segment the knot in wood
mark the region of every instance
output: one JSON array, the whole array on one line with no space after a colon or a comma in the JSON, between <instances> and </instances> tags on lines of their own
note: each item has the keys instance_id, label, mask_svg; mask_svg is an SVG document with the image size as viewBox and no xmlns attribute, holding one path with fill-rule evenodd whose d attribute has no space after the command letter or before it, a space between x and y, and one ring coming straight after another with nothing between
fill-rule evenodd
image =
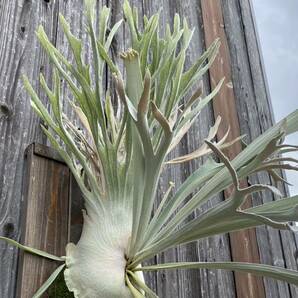
<instances>
[{"instance_id":1,"label":"knot in wood","mask_svg":"<svg viewBox=\"0 0 298 298\"><path fill-rule=\"evenodd\" d=\"M15 228L14 223L8 222L3 226L3 234L4 236L9 238L13 235Z\"/></svg>"},{"instance_id":2,"label":"knot in wood","mask_svg":"<svg viewBox=\"0 0 298 298\"><path fill-rule=\"evenodd\" d=\"M7 104L3 103L0 103L0 118L3 117L1 116L8 117L12 115L12 111Z\"/></svg>"}]
</instances>

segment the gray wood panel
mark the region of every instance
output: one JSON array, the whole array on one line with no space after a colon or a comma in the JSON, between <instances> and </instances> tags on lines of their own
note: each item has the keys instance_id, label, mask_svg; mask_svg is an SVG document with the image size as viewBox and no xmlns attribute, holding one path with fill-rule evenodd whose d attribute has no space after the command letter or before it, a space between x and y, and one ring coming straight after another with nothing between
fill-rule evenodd
<instances>
[{"instance_id":1,"label":"gray wood panel","mask_svg":"<svg viewBox=\"0 0 298 298\"><path fill-rule=\"evenodd\" d=\"M0 107L0 180L0 234L18 240L20 235L20 204L22 200L22 186L24 155L25 148L34 141L45 144L46 140L39 128L40 121L30 107L29 98L24 89L20 78L22 73L26 73L31 81L36 80L40 71L48 73L49 69L47 59L41 50L34 33L39 24L43 24L52 39L56 30L56 2L19 0L13 1L5 0L0 2ZM0 272L1 279L0 288L0 297L15 298L15 292L17 256L17 250L0 242L0 257L1 261Z\"/></svg>"},{"instance_id":2,"label":"gray wood panel","mask_svg":"<svg viewBox=\"0 0 298 298\"><path fill-rule=\"evenodd\" d=\"M231 54L231 61L234 91L236 96L236 101L240 123L241 134L247 134L246 141L250 142L267 129L274 123L271 104L259 48L256 30L251 9L251 5L249 0L243 0L239 1L233 0L222 0L222 6L224 17L225 27ZM294 254L297 249L295 241L294 235L288 232L282 232L265 227L259 227L257 231L260 257L262 262L267 264L284 266L293 269L297 269L297 260L295 260ZM285 283L265 279L266 297L298 297L297 287L290 287ZM253 204L256 205L276 199L270 194L266 193L262 195L256 193L253 197ZM251 183L271 183L270 178L267 174L261 173L250 178ZM286 194L286 189L282 186L281 188Z\"/></svg>"},{"instance_id":3,"label":"gray wood panel","mask_svg":"<svg viewBox=\"0 0 298 298\"><path fill-rule=\"evenodd\" d=\"M206 0L201 0L201 5L205 37L205 44L210 46L215 38L220 38L221 44L217 57L209 70L210 81L213 89L224 76L226 82L231 82L231 78L230 53L224 28L221 1L217 0L210 1ZM214 111L214 115L222 117L222 121L217 134L218 139L223 138L229 126L230 132L228 137L230 141L236 138L240 135L240 130L234 92L227 83L222 86L220 91L212 103ZM231 233L230 238L231 256L233 261L240 262L253 262L260 263L255 229L249 229ZM234 272L237 297L264 297L265 293L262 278L245 274ZM235 158L242 149L241 143L237 142L227 149L225 152L229 159ZM227 199L232 195L232 186L224 191L224 198ZM244 208L249 208L251 205L249 198L242 206ZM246 181L242 181L242 187L248 186Z\"/></svg>"}]
</instances>

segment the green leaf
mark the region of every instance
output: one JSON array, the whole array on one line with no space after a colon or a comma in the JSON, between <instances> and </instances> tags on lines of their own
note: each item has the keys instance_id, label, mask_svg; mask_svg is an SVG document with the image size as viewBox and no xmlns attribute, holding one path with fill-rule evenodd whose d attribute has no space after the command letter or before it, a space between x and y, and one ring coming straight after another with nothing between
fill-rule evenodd
<instances>
[{"instance_id":1,"label":"green leaf","mask_svg":"<svg viewBox=\"0 0 298 298\"><path fill-rule=\"evenodd\" d=\"M184 18L183 21L183 48L186 50L189 46L191 39L195 30L195 28L191 30L192 29L189 29L186 18Z\"/></svg>"},{"instance_id":2,"label":"green leaf","mask_svg":"<svg viewBox=\"0 0 298 298\"><path fill-rule=\"evenodd\" d=\"M246 212L258 214L266 217L278 222L293 221L293 222L298 221L298 195L292 197L280 199L281 200L274 201L258 206L250 208L245 210Z\"/></svg>"},{"instance_id":3,"label":"green leaf","mask_svg":"<svg viewBox=\"0 0 298 298\"><path fill-rule=\"evenodd\" d=\"M138 291L132 284L127 274L125 276L126 283L132 294L134 298L144 298L145 296L141 294L142 293Z\"/></svg>"},{"instance_id":4,"label":"green leaf","mask_svg":"<svg viewBox=\"0 0 298 298\"><path fill-rule=\"evenodd\" d=\"M57 70L55 70L54 73L53 77L53 81L55 86L53 92L50 90L45 80L44 76L40 73L40 83L47 95L50 101L52 107L53 113L57 122L60 123L62 122L62 115L61 113L62 109L60 97L60 79L59 74Z\"/></svg>"},{"instance_id":5,"label":"green leaf","mask_svg":"<svg viewBox=\"0 0 298 298\"><path fill-rule=\"evenodd\" d=\"M110 15L110 8L104 5L100 11L99 22L99 37L98 39L101 44L105 44L107 30L108 28L108 22Z\"/></svg>"},{"instance_id":6,"label":"green leaf","mask_svg":"<svg viewBox=\"0 0 298 298\"><path fill-rule=\"evenodd\" d=\"M252 161L253 158L261 153L266 147L269 142L275 137L280 135L281 127L291 127L291 131L298 130L298 121L293 117L293 113L283 120L288 124L286 125L282 122L277 124L273 127L260 136L243 150L231 163L235 169L239 169L239 177L241 178L245 177L250 174L251 169L247 165L248 162ZM192 213L194 209L205 202L214 195L223 190L230 185L232 182L231 176L227 175L228 171L226 168L224 168L210 179L182 208L176 213L172 219L169 224L173 227L177 226L188 216ZM169 209L165 219L172 215L173 209ZM295 112L297 119L298 117L298 111ZM165 221L160 224L165 224Z\"/></svg>"},{"instance_id":7,"label":"green leaf","mask_svg":"<svg viewBox=\"0 0 298 298\"><path fill-rule=\"evenodd\" d=\"M275 228L284 229L292 229L287 223L288 220L298 221L298 196L292 197L275 201L259 206L236 212L231 209L233 198L218 204L214 207L208 210L199 217L192 220L176 231L164 231L159 235L157 243L153 236L147 247L139 253L139 258L144 259L154 255L159 252L176 245L198 240L199 239L233 231L254 227L265 224L269 225Z\"/></svg>"},{"instance_id":8,"label":"green leaf","mask_svg":"<svg viewBox=\"0 0 298 298\"><path fill-rule=\"evenodd\" d=\"M140 54L136 51L131 49L121 54L121 57L124 61L126 73L126 93L128 97L133 104L136 109L143 91L143 79L140 62L139 55Z\"/></svg>"},{"instance_id":9,"label":"green leaf","mask_svg":"<svg viewBox=\"0 0 298 298\"><path fill-rule=\"evenodd\" d=\"M90 122L92 120L91 117L92 109L90 108L89 101L86 100L86 98L73 81L69 74L64 69L59 61L61 61L63 65L65 65L66 69L74 75L76 74L78 78L83 77L83 74L80 75L72 66L67 60L53 45L49 40L42 26L39 26L37 32L37 36L41 44L45 50L49 57L51 61L64 79L65 79L72 93L75 98L80 104L80 106L83 110ZM90 81L89 80L84 77L84 80Z\"/></svg>"},{"instance_id":10,"label":"green leaf","mask_svg":"<svg viewBox=\"0 0 298 298\"><path fill-rule=\"evenodd\" d=\"M149 227L147 230L147 235L146 239L149 241L161 228L166 221L167 221L170 216L180 205L188 196L202 185L217 173L222 170L223 164L216 163L212 160L209 159L205 164L198 169L191 175L187 178L185 182L181 185L174 195L168 201L163 210L159 214L155 214L153 218L150 223Z\"/></svg>"},{"instance_id":11,"label":"green leaf","mask_svg":"<svg viewBox=\"0 0 298 298\"><path fill-rule=\"evenodd\" d=\"M128 271L128 273L132 278L136 285L144 291L149 298L158 298L158 297L145 283L138 278L136 274L131 271Z\"/></svg>"},{"instance_id":12,"label":"green leaf","mask_svg":"<svg viewBox=\"0 0 298 298\"><path fill-rule=\"evenodd\" d=\"M23 77L24 87L31 97L31 104L34 109L37 110L43 121L45 122L52 128L56 131L60 129L58 127L47 110L43 104L34 90L27 77L24 75Z\"/></svg>"},{"instance_id":13,"label":"green leaf","mask_svg":"<svg viewBox=\"0 0 298 298\"><path fill-rule=\"evenodd\" d=\"M260 264L247 263L235 262L213 262L215 263L207 262L183 262L179 263L169 263L157 265L147 266L137 268L132 271L152 271L157 270L180 269L204 269L202 268L211 269L216 269L231 270L239 272L250 273L255 275L268 277L283 281L291 284L298 285L298 271L283 268L275 266L266 265Z\"/></svg>"},{"instance_id":14,"label":"green leaf","mask_svg":"<svg viewBox=\"0 0 298 298\"><path fill-rule=\"evenodd\" d=\"M101 57L107 64L112 72L114 73L118 73L118 69L112 60L109 56L105 47L98 41L97 42L98 50Z\"/></svg>"},{"instance_id":15,"label":"green leaf","mask_svg":"<svg viewBox=\"0 0 298 298\"><path fill-rule=\"evenodd\" d=\"M110 48L112 41L115 35L122 24L123 22L123 20L121 20L116 23L115 24L112 28L110 32L106 41L105 42L105 47L106 51Z\"/></svg>"},{"instance_id":16,"label":"green leaf","mask_svg":"<svg viewBox=\"0 0 298 298\"><path fill-rule=\"evenodd\" d=\"M82 71L83 71L83 66L81 58L82 50L82 41L77 38L71 33L69 25L66 21L62 14L59 14L59 17L60 23L62 26L64 33L66 36L71 48L75 58L75 60L79 70Z\"/></svg>"},{"instance_id":17,"label":"green leaf","mask_svg":"<svg viewBox=\"0 0 298 298\"><path fill-rule=\"evenodd\" d=\"M157 30L159 17L159 14L155 14L155 15L151 17L148 24L145 29L143 37L140 42L142 45L140 53L140 61L142 74L144 75L148 62L148 56L153 37Z\"/></svg>"},{"instance_id":18,"label":"green leaf","mask_svg":"<svg viewBox=\"0 0 298 298\"><path fill-rule=\"evenodd\" d=\"M123 5L123 9L124 15L129 26L131 35L132 43L132 48L136 50L140 49L139 48L139 43L137 30L136 25L135 15L132 10L128 0L125 0Z\"/></svg>"},{"instance_id":19,"label":"green leaf","mask_svg":"<svg viewBox=\"0 0 298 298\"><path fill-rule=\"evenodd\" d=\"M181 51L175 63L177 65L176 68L175 74L172 81L171 89L171 93L169 98L167 101L166 113L167 114L165 114L168 118L175 107L176 107L179 102L179 97L177 96L180 85L182 75L186 56L185 54L185 50Z\"/></svg>"},{"instance_id":20,"label":"green leaf","mask_svg":"<svg viewBox=\"0 0 298 298\"><path fill-rule=\"evenodd\" d=\"M211 65L214 61L219 49L220 43L219 39L216 39L209 47L198 59L196 63L188 70L182 75L181 82L179 90L179 98L183 97L187 92L192 85L209 69ZM207 59L209 61L206 63Z\"/></svg>"},{"instance_id":21,"label":"green leaf","mask_svg":"<svg viewBox=\"0 0 298 298\"><path fill-rule=\"evenodd\" d=\"M12 245L20 249L29 253L33 254L50 259L51 260L63 262L65 261L65 258L63 257L58 257L56 256L43 251L20 244L14 240L11 239L6 237L0 236L0 240L3 240Z\"/></svg>"},{"instance_id":22,"label":"green leaf","mask_svg":"<svg viewBox=\"0 0 298 298\"><path fill-rule=\"evenodd\" d=\"M194 107L187 113L186 114L182 113L180 117L181 117L181 121L177 121L177 128L175 129L176 133L176 135L179 131L187 122L192 120L192 119L197 117L202 109L216 96L220 89L224 81L224 78L220 80L220 81L217 85L212 91L212 92L199 101L199 103L195 103L191 106Z\"/></svg>"},{"instance_id":23,"label":"green leaf","mask_svg":"<svg viewBox=\"0 0 298 298\"><path fill-rule=\"evenodd\" d=\"M88 190L84 183L84 177L81 177L79 173L80 171L81 170L77 169L73 160L66 150L63 149L55 138L49 131L49 130L42 126L42 129L48 138L51 144L59 153L66 163L70 169L76 180L85 199L90 206L96 206L95 202L93 201L91 197L92 193ZM101 201L98 202L101 203Z\"/></svg>"},{"instance_id":24,"label":"green leaf","mask_svg":"<svg viewBox=\"0 0 298 298\"><path fill-rule=\"evenodd\" d=\"M96 0L84 0L85 13L89 21L90 20L92 22L94 18L96 2Z\"/></svg>"},{"instance_id":25,"label":"green leaf","mask_svg":"<svg viewBox=\"0 0 298 298\"><path fill-rule=\"evenodd\" d=\"M33 296L32 298L37 298L41 297L55 280L63 269L64 269L65 265L64 263L63 265L59 266L50 276L45 282Z\"/></svg>"}]
</instances>

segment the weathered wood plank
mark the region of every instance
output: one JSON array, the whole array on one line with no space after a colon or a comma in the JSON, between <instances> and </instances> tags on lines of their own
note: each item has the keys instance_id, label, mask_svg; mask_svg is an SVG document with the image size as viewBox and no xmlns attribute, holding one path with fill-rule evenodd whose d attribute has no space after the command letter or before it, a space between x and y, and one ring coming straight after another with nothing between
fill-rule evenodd
<instances>
[{"instance_id":1,"label":"weathered wood plank","mask_svg":"<svg viewBox=\"0 0 298 298\"><path fill-rule=\"evenodd\" d=\"M209 70L211 85L214 88L221 78L225 77L225 83L213 102L215 117L221 116L223 120L218 131L218 137L222 139L230 126L230 131L228 139L230 141L240 136L239 122L236 107L235 98L231 84L230 54L225 33L221 5L220 0L210 1L202 0L201 3L203 15L203 22L205 33L206 46L209 46L215 38L220 38L221 44L217 57ZM232 256L234 261L251 262L260 262L257 244L255 229L236 232L230 234ZM251 275L235 273L237 293L237 297L263 297L265 293L262 279ZM231 160L240 153L242 149L239 141L225 151L227 155ZM232 186L225 191L225 198L229 198L233 190ZM247 201L242 208L251 207L251 202ZM247 182L243 181L243 187L247 186Z\"/></svg>"},{"instance_id":2,"label":"weathered wood plank","mask_svg":"<svg viewBox=\"0 0 298 298\"><path fill-rule=\"evenodd\" d=\"M255 29L250 1L246 0L240 1L234 0L232 1L222 0L222 5L225 29L230 52L233 84L240 124L240 128L241 134L246 134L248 143L250 142L267 129L274 123L269 93L267 89L265 76L260 57L260 52ZM296 250L296 246L293 235L275 230L265 227L261 227L256 230L261 261L267 264L284 266L287 263L288 268L296 269L297 264L293 255ZM297 291L291 287L292 295L289 291L289 287L286 283L278 282L268 279L264 279L266 293L266 297L297 297ZM257 205L274 199L271 194L266 193L263 195L255 194L253 197L253 205ZM251 183L270 183L271 181L267 174L262 173L249 178ZM287 235L287 240L282 240L281 235Z\"/></svg>"},{"instance_id":3,"label":"weathered wood plank","mask_svg":"<svg viewBox=\"0 0 298 298\"><path fill-rule=\"evenodd\" d=\"M19 224L20 210L20 205L22 198L23 159L25 148L34 141L45 144L46 140L39 127L40 121L30 107L29 98L24 89L20 78L21 74L26 73L31 81L36 81L41 70L45 73L49 72L48 63L38 43L34 32L39 24L43 24L52 39L55 33L56 7L57 1L21 0L12 1L4 0L0 5L0 92L0 104L1 108L0 121L0 234L19 240L21 229ZM0 258L2 262L0 268L1 281L0 286L0 297L15 298L15 291L17 256L17 250L0 242Z\"/></svg>"},{"instance_id":4,"label":"weathered wood plank","mask_svg":"<svg viewBox=\"0 0 298 298\"><path fill-rule=\"evenodd\" d=\"M201 270L196 273L191 271L185 272L184 276L187 290L187 283L194 291L198 286L198 292L193 291L193 297L199 296L200 297L235 297L234 280L233 273L213 270ZM196 28L194 34L190 47L187 58L186 68L188 68L205 49L202 14L200 3L197 1L176 1L176 11L188 20L190 27ZM221 260L229 261L231 259L230 252L230 244L228 235L221 235L201 240L196 243L196 253L190 251L186 252L185 256L186 260L208 261ZM212 105L210 105L203 110L182 144L182 148L180 154L184 154L192 151L202 145L204 139L207 135L210 128L214 123L214 119ZM183 164L180 171L184 179L196 169L202 165L205 159L201 159L187 164ZM220 194L209 202L200 207L196 212L197 215L216 204L223 199ZM210 91L209 81L207 75L203 78L206 94ZM182 297L190 297L186 291ZM199 283L194 279L200 279ZM183 272L178 274L183 276ZM194 85L194 89L198 87Z\"/></svg>"},{"instance_id":5,"label":"weathered wood plank","mask_svg":"<svg viewBox=\"0 0 298 298\"><path fill-rule=\"evenodd\" d=\"M254 18L252 2L251 0L245 0L247 1L240 0L240 8L243 21L248 55L250 64L256 99L267 97L265 112L266 111L270 116L270 126L275 122L270 97L270 93L267 85L262 58L260 51L260 47L256 25ZM279 231L283 254L283 259L276 260L273 264L284 266L291 269L297 269L297 259L295 256L297 249L297 241L295 244L295 234L285 231ZM298 296L298 288L289 284L292 297ZM283 184L277 185L283 194L289 195L287 186ZM262 127L262 132L268 128L267 120L260 122L260 127ZM275 196L272 197L275 200L280 199ZM271 184L273 182L271 178L270 180ZM263 198L264 202L267 198ZM283 284L283 288L287 285Z\"/></svg>"},{"instance_id":6,"label":"weathered wood plank","mask_svg":"<svg viewBox=\"0 0 298 298\"><path fill-rule=\"evenodd\" d=\"M69 181L69 170L66 165L50 157L40 155L40 150L35 151L35 148L41 149L42 145L31 144L26 153L26 168L24 196L24 200L22 208L22 217L21 224L22 228L21 242L28 246L43 250L54 255L60 256L65 255L65 247L68 241ZM17 292L17 297L24 298L31 298L59 264L55 262L26 253L21 252L19 258ZM45 146L43 152L49 151Z\"/></svg>"}]
</instances>

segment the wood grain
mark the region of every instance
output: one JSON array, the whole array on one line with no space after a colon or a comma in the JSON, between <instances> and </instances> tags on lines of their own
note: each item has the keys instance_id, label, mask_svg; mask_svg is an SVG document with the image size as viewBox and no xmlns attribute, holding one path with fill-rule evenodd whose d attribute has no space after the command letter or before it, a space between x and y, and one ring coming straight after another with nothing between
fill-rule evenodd
<instances>
[{"instance_id":1,"label":"wood grain","mask_svg":"<svg viewBox=\"0 0 298 298\"><path fill-rule=\"evenodd\" d=\"M37 41L35 31L39 24L43 24L51 39L54 39L57 15L56 6L57 1L17 0L13 1L5 0L0 2L0 108L0 193L0 234L18 240L21 232L20 218L22 195L22 188L24 157L25 148L33 142L46 144L46 139L39 128L40 120L31 109L29 98L23 87L21 75L26 73L35 86L40 70L48 76L49 72L48 62ZM0 257L1 261L0 272L1 279L0 286L0 297L15 298L17 257L18 253L17 249L0 242ZM41 93L41 99L45 100L45 96Z\"/></svg>"},{"instance_id":2,"label":"wood grain","mask_svg":"<svg viewBox=\"0 0 298 298\"><path fill-rule=\"evenodd\" d=\"M230 61L230 54L225 33L221 5L219 0L210 1L202 0L201 3L203 18L203 22L205 34L206 48L217 38L220 38L221 44L219 53L209 71L211 86L214 88L221 78L225 77L225 83L214 100L213 105L215 117L221 116L223 120L217 134L220 140L224 135L230 126L230 131L228 140L231 141L241 135L238 116L236 108L235 96L233 90ZM250 229L242 231L230 233L231 249L233 261L244 262L250 262L259 263L260 261L256 236L255 229ZM235 273L237 293L237 297L264 297L265 293L262 279L248 274ZM240 141L231 146L225 151L226 155L231 159L235 158L242 150ZM227 199L232 195L233 187L229 187L225 192L225 198ZM247 208L251 206L251 201L248 199L242 207ZM246 181L242 181L242 187L247 187Z\"/></svg>"},{"instance_id":3,"label":"wood grain","mask_svg":"<svg viewBox=\"0 0 298 298\"><path fill-rule=\"evenodd\" d=\"M40 156L40 150L35 150L36 147L40 149L44 146L31 144L26 153L26 187L24 195L24 203L22 207L22 217L21 226L23 227L22 232L21 242L28 246L43 250L54 255L61 256L65 255L65 247L68 241L68 223L69 201L69 170L65 164L53 159L53 156ZM24 298L31 298L38 289L47 279L59 264L55 262L26 253L21 252L19 260L18 269L17 297ZM44 147L42 152L52 151ZM47 297L45 293L44 297Z\"/></svg>"},{"instance_id":4,"label":"wood grain","mask_svg":"<svg viewBox=\"0 0 298 298\"><path fill-rule=\"evenodd\" d=\"M239 118L240 128L241 134L246 134L246 142L249 143L274 124L274 117L271 106L270 95L267 88L266 77L262 63L260 48L253 15L253 9L249 0L222 0L222 8L226 35L230 52L233 86L234 93L236 97L236 105ZM266 227L258 227L256 231L258 246L261 262L266 264L283 266L297 270L297 260L293 254L298 248L292 233L276 230ZM284 283L265 278L264 281L266 293L266 297L298 297L297 288ZM253 205L257 205L277 199L269 193L254 194L252 200ZM261 173L250 177L249 183L261 183L263 184L272 183L270 177L265 173ZM279 185L280 189L285 195L289 194L284 186Z\"/></svg>"}]
</instances>

